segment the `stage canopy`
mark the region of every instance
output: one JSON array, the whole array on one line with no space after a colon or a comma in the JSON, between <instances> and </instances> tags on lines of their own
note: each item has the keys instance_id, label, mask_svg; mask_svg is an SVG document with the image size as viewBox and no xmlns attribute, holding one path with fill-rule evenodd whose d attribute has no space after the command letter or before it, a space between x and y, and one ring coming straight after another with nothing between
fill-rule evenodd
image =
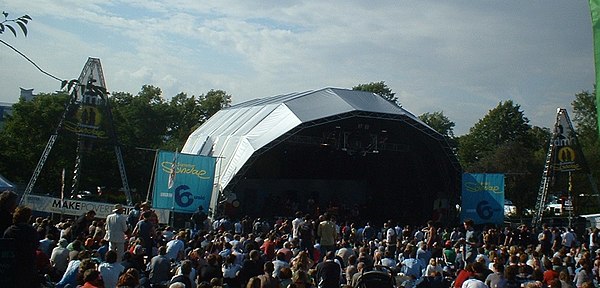
<instances>
[{"instance_id":1,"label":"stage canopy","mask_svg":"<svg viewBox=\"0 0 600 288\"><path fill-rule=\"evenodd\" d=\"M369 92L332 88L325 88L320 90L288 94L252 100L220 110L189 136L181 152L217 157L215 183L210 208L220 207L235 215L285 216L297 209L302 211L332 209L372 215L381 214L381 218L394 218L400 221L417 222L447 214L449 208L458 203L461 170L455 155L443 136L425 124L411 113L375 94ZM277 206L286 206L283 210Z\"/></svg>"}]
</instances>

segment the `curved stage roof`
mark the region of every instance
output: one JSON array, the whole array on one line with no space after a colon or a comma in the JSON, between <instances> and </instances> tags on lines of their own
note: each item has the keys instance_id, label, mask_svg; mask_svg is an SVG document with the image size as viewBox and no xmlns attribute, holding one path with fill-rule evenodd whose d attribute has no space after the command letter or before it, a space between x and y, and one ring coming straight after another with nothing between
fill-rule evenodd
<instances>
[{"instance_id":1,"label":"curved stage roof","mask_svg":"<svg viewBox=\"0 0 600 288\"><path fill-rule=\"evenodd\" d=\"M210 207L216 207L221 191L227 196L232 192L245 205L254 198L266 203L283 200L260 195L278 193L285 190L285 200L295 202L292 207L305 210L307 199L317 200L322 206L326 202L377 202L386 200L400 202L398 208L422 207L429 214L418 220L428 219L437 206L450 206L457 202L461 170L456 157L443 136L428 126L411 113L374 93L334 88L325 88L319 90L288 94L252 100L221 110L190 135L183 148L182 153L217 157L215 184ZM258 207L243 210L247 214L260 214L266 211ZM389 217L407 218L411 213L403 211ZM377 206L370 205L370 210Z\"/></svg>"}]
</instances>

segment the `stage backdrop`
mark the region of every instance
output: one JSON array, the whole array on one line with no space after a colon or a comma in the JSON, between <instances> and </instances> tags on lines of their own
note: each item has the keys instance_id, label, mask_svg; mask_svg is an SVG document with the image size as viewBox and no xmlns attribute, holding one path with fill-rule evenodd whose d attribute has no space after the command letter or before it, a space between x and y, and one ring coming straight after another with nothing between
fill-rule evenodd
<instances>
[{"instance_id":1,"label":"stage backdrop","mask_svg":"<svg viewBox=\"0 0 600 288\"><path fill-rule=\"evenodd\" d=\"M191 213L197 210L199 206L203 206L205 212L207 211L212 193L214 178L215 158L197 155L193 155L164 151L160 151L157 159L155 171L153 195L153 206L157 208L166 209L173 209L177 212L187 212ZM171 176L172 185L168 182Z\"/></svg>"},{"instance_id":2,"label":"stage backdrop","mask_svg":"<svg viewBox=\"0 0 600 288\"><path fill-rule=\"evenodd\" d=\"M504 219L504 174L474 174L464 173L462 180L462 197L461 220L471 219L477 224L489 223L494 224L502 224Z\"/></svg>"}]
</instances>

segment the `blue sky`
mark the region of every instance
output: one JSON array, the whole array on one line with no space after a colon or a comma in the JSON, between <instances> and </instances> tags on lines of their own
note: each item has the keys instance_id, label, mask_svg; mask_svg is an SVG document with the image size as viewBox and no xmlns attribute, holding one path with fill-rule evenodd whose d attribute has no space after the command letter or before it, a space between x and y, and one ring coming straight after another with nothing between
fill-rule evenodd
<instances>
[{"instance_id":1,"label":"blue sky","mask_svg":"<svg viewBox=\"0 0 600 288\"><path fill-rule=\"evenodd\" d=\"M0 0L0 7L15 17L28 13L33 19L28 26L28 38L3 33L0 37L27 55L48 72L63 79L77 78L88 57L100 57L109 91L137 94L143 85L150 84L161 88L167 100L181 91L193 96L203 94L212 89L226 90L235 104L256 98L329 87L350 88L358 84L383 81L396 93L403 107L417 115L427 112L443 111L456 124L455 134L462 135L501 101L512 100L519 104L533 126L552 127L557 107L570 108L576 92L594 89L594 68L590 13L587 0L559 1L401 1L395 0L365 1L339 0L325 1L209 1L187 0L161 1ZM60 88L58 82L44 75L7 47L0 45L0 102L17 102L20 88L34 88L36 93L56 91Z\"/></svg>"}]
</instances>

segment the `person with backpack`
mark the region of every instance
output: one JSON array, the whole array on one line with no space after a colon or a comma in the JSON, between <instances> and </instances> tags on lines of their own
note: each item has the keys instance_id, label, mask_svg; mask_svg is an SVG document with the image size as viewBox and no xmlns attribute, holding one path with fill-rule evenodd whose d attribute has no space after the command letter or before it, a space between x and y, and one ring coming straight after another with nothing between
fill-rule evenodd
<instances>
[{"instance_id":1,"label":"person with backpack","mask_svg":"<svg viewBox=\"0 0 600 288\"><path fill-rule=\"evenodd\" d=\"M313 251L314 245L314 227L311 218L310 214L306 214L303 222L299 227L298 236L300 240L300 246L301 250L306 251L311 255Z\"/></svg>"}]
</instances>

